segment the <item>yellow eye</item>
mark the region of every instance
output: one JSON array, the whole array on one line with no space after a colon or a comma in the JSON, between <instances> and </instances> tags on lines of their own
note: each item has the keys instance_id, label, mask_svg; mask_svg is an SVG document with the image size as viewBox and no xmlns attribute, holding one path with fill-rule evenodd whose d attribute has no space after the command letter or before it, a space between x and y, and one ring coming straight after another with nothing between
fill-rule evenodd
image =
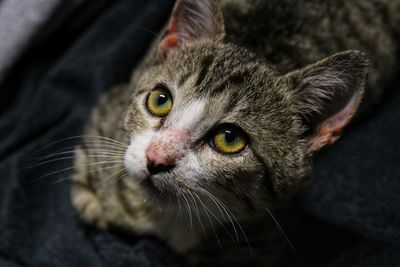
<instances>
[{"instance_id":1,"label":"yellow eye","mask_svg":"<svg viewBox=\"0 0 400 267\"><path fill-rule=\"evenodd\" d=\"M212 142L215 149L222 153L229 154L233 154L241 152L246 147L248 142L245 134L242 130L232 126L226 126L228 127L223 127L217 130L213 137Z\"/></svg>"},{"instance_id":2,"label":"yellow eye","mask_svg":"<svg viewBox=\"0 0 400 267\"><path fill-rule=\"evenodd\" d=\"M163 117L167 115L170 111L173 105L172 98L170 92L166 89L154 89L154 90L150 92L148 96L147 95L146 104L147 108L152 115L159 117Z\"/></svg>"}]
</instances>

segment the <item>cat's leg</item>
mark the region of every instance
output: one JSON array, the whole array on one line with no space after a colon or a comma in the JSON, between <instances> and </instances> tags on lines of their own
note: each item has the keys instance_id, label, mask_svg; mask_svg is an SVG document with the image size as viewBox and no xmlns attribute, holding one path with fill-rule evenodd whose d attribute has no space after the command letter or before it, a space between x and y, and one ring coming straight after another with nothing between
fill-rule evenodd
<instances>
[{"instance_id":1,"label":"cat's leg","mask_svg":"<svg viewBox=\"0 0 400 267\"><path fill-rule=\"evenodd\" d=\"M107 224L106 217L102 206L100 200L91 186L91 180L90 174L88 170L87 158L85 154L81 148L77 148L75 152L75 172L72 177L71 186L71 195L72 203L82 220L87 223L95 226L101 229L105 229Z\"/></svg>"}]
</instances>

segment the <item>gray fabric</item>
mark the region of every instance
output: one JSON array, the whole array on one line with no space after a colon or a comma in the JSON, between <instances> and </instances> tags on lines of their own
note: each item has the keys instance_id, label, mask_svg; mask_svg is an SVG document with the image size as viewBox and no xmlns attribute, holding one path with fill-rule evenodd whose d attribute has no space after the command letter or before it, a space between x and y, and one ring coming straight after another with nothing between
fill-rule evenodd
<instances>
[{"instance_id":1,"label":"gray fabric","mask_svg":"<svg viewBox=\"0 0 400 267\"><path fill-rule=\"evenodd\" d=\"M66 1L60 0L2 0L0 3L0 82L4 79L8 70L19 57L30 45L36 34L40 33L46 25L47 22L53 17L55 12L64 12L58 8L63 4L63 9L76 5L84 0L70 0Z\"/></svg>"}]
</instances>

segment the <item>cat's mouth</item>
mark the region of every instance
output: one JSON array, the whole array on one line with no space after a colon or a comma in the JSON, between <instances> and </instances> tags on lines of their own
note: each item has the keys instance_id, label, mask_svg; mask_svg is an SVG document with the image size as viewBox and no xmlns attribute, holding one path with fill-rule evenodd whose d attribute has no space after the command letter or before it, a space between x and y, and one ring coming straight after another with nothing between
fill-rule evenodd
<instances>
[{"instance_id":1,"label":"cat's mouth","mask_svg":"<svg viewBox=\"0 0 400 267\"><path fill-rule=\"evenodd\" d=\"M147 177L142 181L141 180L140 184L143 190L148 194L153 197L156 196L160 196L161 192L157 187L154 182L154 179L151 175Z\"/></svg>"},{"instance_id":2,"label":"cat's mouth","mask_svg":"<svg viewBox=\"0 0 400 267\"><path fill-rule=\"evenodd\" d=\"M149 198L149 200L159 201L164 199L167 198L171 201L174 195L172 189L166 184L159 180L164 178L166 177L161 177L157 175L156 176L158 177L152 176L154 175L149 175L143 180L139 183L140 186L145 195Z\"/></svg>"}]
</instances>

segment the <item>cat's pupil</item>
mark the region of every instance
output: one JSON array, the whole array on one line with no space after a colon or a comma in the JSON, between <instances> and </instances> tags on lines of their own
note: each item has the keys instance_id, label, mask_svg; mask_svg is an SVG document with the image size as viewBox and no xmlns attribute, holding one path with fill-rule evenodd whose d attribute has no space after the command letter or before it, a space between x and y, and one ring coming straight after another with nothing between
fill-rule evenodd
<instances>
[{"instance_id":1,"label":"cat's pupil","mask_svg":"<svg viewBox=\"0 0 400 267\"><path fill-rule=\"evenodd\" d=\"M235 141L237 137L236 133L233 132L229 130L226 130L225 133L225 140L227 143L231 143Z\"/></svg>"},{"instance_id":2,"label":"cat's pupil","mask_svg":"<svg viewBox=\"0 0 400 267\"><path fill-rule=\"evenodd\" d=\"M160 106L164 105L167 101L168 100L168 96L164 95L165 94L160 94L157 100L157 105Z\"/></svg>"}]
</instances>

